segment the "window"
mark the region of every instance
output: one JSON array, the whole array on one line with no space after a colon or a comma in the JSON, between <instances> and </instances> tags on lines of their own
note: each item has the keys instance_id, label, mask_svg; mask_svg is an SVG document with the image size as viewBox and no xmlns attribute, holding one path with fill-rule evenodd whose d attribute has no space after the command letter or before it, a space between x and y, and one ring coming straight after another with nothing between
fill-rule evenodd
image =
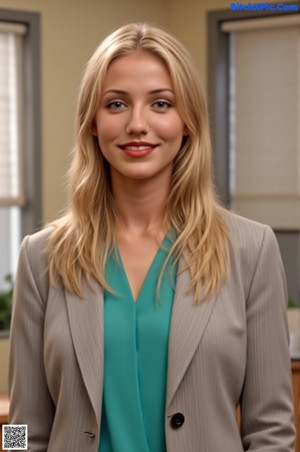
<instances>
[{"instance_id":1,"label":"window","mask_svg":"<svg viewBox=\"0 0 300 452\"><path fill-rule=\"evenodd\" d=\"M207 17L208 21L207 27L208 31L208 96L212 137L215 161L215 168L216 184L220 196L224 203L229 206L231 201L230 192L230 184L232 189L230 178L230 154L229 149L232 142L232 136L230 136L230 129L233 123L230 123L230 66L232 62L232 47L234 39L230 36L230 32L223 31L222 28L226 22L237 23L243 23L256 21L264 19L284 19L299 23L300 1L294 1L293 5L299 9L293 12L269 12L247 11L230 11L230 9L218 11L209 12ZM299 49L297 59L299 69ZM299 48L299 40L296 44L296 48ZM256 49L260 52L260 44ZM257 30L253 34L257 35Z\"/></svg>"},{"instance_id":2,"label":"window","mask_svg":"<svg viewBox=\"0 0 300 452\"><path fill-rule=\"evenodd\" d=\"M292 2L298 9L293 13L234 11L227 10L208 12L208 96L215 164L216 185L221 198L228 207L232 206L243 215L271 225L275 231L280 248L287 277L289 295L300 304L299 264L300 260L300 220L299 216L300 188L300 142L299 138L300 122L299 92L300 80L300 39L299 35L300 1ZM256 77L263 77L270 68L273 73L265 90L262 85ZM263 116L266 120L268 134L254 123ZM271 108L266 113L267 103L262 106L260 96L264 97L269 94ZM265 44L270 45L269 50L274 58L264 58ZM272 21L273 25L261 26L262 21ZM251 127L247 116L252 113ZM279 215L275 215L277 206L281 209ZM257 140L261 140L261 145L255 146ZM237 65L239 65L239 75L237 75ZM255 63L262 67L254 67ZM246 79L250 75L252 80Z\"/></svg>"},{"instance_id":3,"label":"window","mask_svg":"<svg viewBox=\"0 0 300 452\"><path fill-rule=\"evenodd\" d=\"M0 239L1 243L0 264L0 293L7 290L10 286L3 280L7 274L15 274L20 243L25 235L33 232L41 226L41 180L40 97L39 14L0 9Z\"/></svg>"},{"instance_id":4,"label":"window","mask_svg":"<svg viewBox=\"0 0 300 452\"><path fill-rule=\"evenodd\" d=\"M229 33L230 50L229 71L229 184L231 208L243 215L271 225L277 229L293 229L300 226L300 143L299 139L300 123L300 51L300 15L295 16L226 22L222 24L222 31Z\"/></svg>"},{"instance_id":5,"label":"window","mask_svg":"<svg viewBox=\"0 0 300 452\"><path fill-rule=\"evenodd\" d=\"M5 290L5 275L14 273L21 237L20 223L21 209L25 203L22 181L24 174L22 166L22 159L24 152L22 148L24 143L22 125L23 107L23 60L24 52L23 37L26 33L26 27L19 24L0 22L0 148L0 233L1 241L0 274L0 290Z\"/></svg>"}]
</instances>

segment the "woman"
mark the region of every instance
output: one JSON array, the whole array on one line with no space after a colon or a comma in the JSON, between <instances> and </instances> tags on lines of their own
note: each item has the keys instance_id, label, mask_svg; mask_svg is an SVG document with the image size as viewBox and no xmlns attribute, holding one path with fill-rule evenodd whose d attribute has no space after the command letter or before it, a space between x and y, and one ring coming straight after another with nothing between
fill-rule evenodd
<instances>
[{"instance_id":1,"label":"woman","mask_svg":"<svg viewBox=\"0 0 300 452\"><path fill-rule=\"evenodd\" d=\"M83 78L78 102L76 146L70 176L72 205L68 214L44 230L24 239L21 249L14 299L10 363L10 422L28 424L29 451L172 452L255 451L292 452L294 442L293 410L286 316L286 287L277 243L270 228L236 216L224 210L216 200L211 179L211 152L205 99L189 56L181 44L162 30L143 24L130 24L114 32L101 43L89 62ZM236 419L236 407L242 408L240 428Z\"/></svg>"}]
</instances>

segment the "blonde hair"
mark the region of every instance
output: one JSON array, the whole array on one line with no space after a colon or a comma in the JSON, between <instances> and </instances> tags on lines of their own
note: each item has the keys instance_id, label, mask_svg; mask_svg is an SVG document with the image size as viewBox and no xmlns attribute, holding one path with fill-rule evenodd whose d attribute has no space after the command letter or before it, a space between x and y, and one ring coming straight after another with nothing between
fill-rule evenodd
<instances>
[{"instance_id":1,"label":"blonde hair","mask_svg":"<svg viewBox=\"0 0 300 452\"><path fill-rule=\"evenodd\" d=\"M202 299L212 295L216 292L228 274L229 257L227 232L224 222L224 210L217 202L212 181L211 150L206 99L190 56L185 48L173 37L166 32L153 26L135 23L121 27L106 38L96 50L87 65L81 85L76 116L76 142L73 160L70 171L71 208L68 214L55 222L48 246L50 281L54 285L59 275L68 291L82 295L82 279L83 275L90 281L94 277L105 289L109 289L105 277L105 265L115 240L114 235L118 215L112 195L109 166L100 151L97 138L92 135L92 125L101 96L103 84L109 66L116 58L130 54L139 49L143 49L160 58L168 68L173 84L177 106L189 133L174 162L174 169L165 210L165 221L175 229L176 238L167 258L173 257L175 263L183 254L191 274L191 282L190 289L195 291L196 296Z\"/></svg>"}]
</instances>

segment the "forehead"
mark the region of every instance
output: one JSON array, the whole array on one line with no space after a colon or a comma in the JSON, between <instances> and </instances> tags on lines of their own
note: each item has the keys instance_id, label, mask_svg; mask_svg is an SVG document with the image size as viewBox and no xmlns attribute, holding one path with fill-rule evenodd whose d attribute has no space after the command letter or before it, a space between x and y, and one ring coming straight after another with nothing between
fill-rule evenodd
<instances>
[{"instance_id":1,"label":"forehead","mask_svg":"<svg viewBox=\"0 0 300 452\"><path fill-rule=\"evenodd\" d=\"M173 89L173 83L168 69L165 63L159 57L148 51L140 49L127 55L118 57L109 65L104 82L103 90L104 92L108 89L113 89L113 87L118 85L118 89L126 88L136 88L140 87L152 89L159 89L164 88Z\"/></svg>"}]
</instances>

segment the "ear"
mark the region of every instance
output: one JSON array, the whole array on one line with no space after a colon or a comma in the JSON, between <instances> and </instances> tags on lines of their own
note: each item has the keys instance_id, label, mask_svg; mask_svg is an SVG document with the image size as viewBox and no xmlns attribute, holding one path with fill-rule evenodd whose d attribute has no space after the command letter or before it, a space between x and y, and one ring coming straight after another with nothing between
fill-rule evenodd
<instances>
[{"instance_id":1,"label":"ear","mask_svg":"<svg viewBox=\"0 0 300 452\"><path fill-rule=\"evenodd\" d=\"M97 136L98 135L97 132L97 128L95 123L93 120L91 128L91 132L93 136Z\"/></svg>"},{"instance_id":2,"label":"ear","mask_svg":"<svg viewBox=\"0 0 300 452\"><path fill-rule=\"evenodd\" d=\"M183 132L183 136L189 136L189 130L187 126L185 124Z\"/></svg>"}]
</instances>

